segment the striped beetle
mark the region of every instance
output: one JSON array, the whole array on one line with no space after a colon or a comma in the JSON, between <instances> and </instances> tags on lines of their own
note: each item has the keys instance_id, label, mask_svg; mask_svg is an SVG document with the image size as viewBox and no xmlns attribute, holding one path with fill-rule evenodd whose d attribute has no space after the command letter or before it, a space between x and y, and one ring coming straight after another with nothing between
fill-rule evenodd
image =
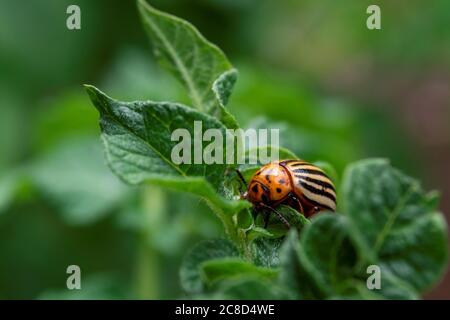
<instances>
[{"instance_id":1,"label":"striped beetle","mask_svg":"<svg viewBox=\"0 0 450 320\"><path fill-rule=\"evenodd\" d=\"M289 228L290 224L275 208L281 204L287 205L309 217L322 210L336 211L336 192L333 183L323 170L309 163L302 160L283 160L272 162L261 167L252 177L248 185L240 172L236 171L243 183L247 186L247 190L240 197L251 202L254 206L255 214L261 211L265 212L264 220L266 228L271 212L275 213L282 222Z\"/></svg>"}]
</instances>

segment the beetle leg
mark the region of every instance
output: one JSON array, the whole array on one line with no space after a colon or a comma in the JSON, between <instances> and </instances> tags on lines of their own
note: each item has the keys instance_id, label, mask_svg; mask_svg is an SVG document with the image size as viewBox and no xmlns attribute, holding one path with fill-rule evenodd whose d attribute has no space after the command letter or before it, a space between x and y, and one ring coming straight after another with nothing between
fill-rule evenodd
<instances>
[{"instance_id":1,"label":"beetle leg","mask_svg":"<svg viewBox=\"0 0 450 320\"><path fill-rule=\"evenodd\" d=\"M308 217L309 217L320 211L320 208L316 206L312 207L308 212Z\"/></svg>"},{"instance_id":2,"label":"beetle leg","mask_svg":"<svg viewBox=\"0 0 450 320\"><path fill-rule=\"evenodd\" d=\"M251 211L253 219L256 220L257 217L259 213L259 210L257 208L253 207Z\"/></svg>"},{"instance_id":3,"label":"beetle leg","mask_svg":"<svg viewBox=\"0 0 450 320\"><path fill-rule=\"evenodd\" d=\"M265 204L261 203L260 205L265 209L266 209L276 214L277 216L288 229L290 228L290 224L289 223L283 215L273 208Z\"/></svg>"},{"instance_id":4,"label":"beetle leg","mask_svg":"<svg viewBox=\"0 0 450 320\"><path fill-rule=\"evenodd\" d=\"M294 201L298 206L298 210L304 215L306 215L306 212L304 210L302 205L300 201L294 194L290 193L289 195L290 199Z\"/></svg>"},{"instance_id":5,"label":"beetle leg","mask_svg":"<svg viewBox=\"0 0 450 320\"><path fill-rule=\"evenodd\" d=\"M270 217L270 212L264 211L264 229L267 229L268 224Z\"/></svg>"}]
</instances>

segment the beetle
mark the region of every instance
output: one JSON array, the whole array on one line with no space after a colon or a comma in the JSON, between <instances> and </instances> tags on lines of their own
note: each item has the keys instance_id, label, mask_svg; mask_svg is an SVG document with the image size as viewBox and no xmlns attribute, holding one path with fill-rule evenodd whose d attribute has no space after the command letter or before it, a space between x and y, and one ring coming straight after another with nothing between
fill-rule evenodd
<instances>
[{"instance_id":1,"label":"beetle","mask_svg":"<svg viewBox=\"0 0 450 320\"><path fill-rule=\"evenodd\" d=\"M302 213L308 218L321 210L335 211L337 202L336 199L336 192L333 183L323 170L312 164L302 160L283 160L271 162L261 167L253 176L247 184L241 173L237 171L238 175L246 187L246 191L241 194L241 198L246 200L252 203L256 214L262 211L265 212L264 220L266 228L271 212L275 213L282 222L289 228L290 224L276 209L277 206L282 204L287 205Z\"/></svg>"}]
</instances>

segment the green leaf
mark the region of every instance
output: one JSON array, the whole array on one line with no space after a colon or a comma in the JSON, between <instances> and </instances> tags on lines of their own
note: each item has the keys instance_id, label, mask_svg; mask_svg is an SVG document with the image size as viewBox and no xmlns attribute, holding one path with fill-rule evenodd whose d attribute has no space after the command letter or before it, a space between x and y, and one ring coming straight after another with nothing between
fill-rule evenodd
<instances>
[{"instance_id":1,"label":"green leaf","mask_svg":"<svg viewBox=\"0 0 450 320\"><path fill-rule=\"evenodd\" d=\"M358 271L359 255L354 245L349 233L349 224L346 218L338 214L320 213L312 218L312 223L305 228L300 237L300 249L299 251L301 263L325 296L330 296L341 291L340 287L345 280L353 277Z\"/></svg>"},{"instance_id":2,"label":"green leaf","mask_svg":"<svg viewBox=\"0 0 450 320\"><path fill-rule=\"evenodd\" d=\"M383 273L390 273L421 292L429 288L440 279L447 265L448 257L447 236L446 225L442 214L437 211L436 195L432 193L426 194L417 181L406 176L399 171L391 167L388 161L380 159L369 159L352 164L346 171L343 180L342 191L344 210L354 226L355 234L359 240L358 244L369 259L379 264Z\"/></svg>"},{"instance_id":3,"label":"green leaf","mask_svg":"<svg viewBox=\"0 0 450 320\"><path fill-rule=\"evenodd\" d=\"M219 111L214 113L221 121L226 127L231 129L235 129L239 128L239 124L233 115L227 111L225 107L228 101L233 89L236 82L238 73L236 69L232 69L225 72L214 82L213 86L213 90L215 94L217 100Z\"/></svg>"},{"instance_id":4,"label":"green leaf","mask_svg":"<svg viewBox=\"0 0 450 320\"><path fill-rule=\"evenodd\" d=\"M313 298L342 299L414 299L418 297L414 288L394 277L388 272L381 272L381 288L369 290L366 283L370 275L366 271L369 262L365 260L364 252L359 251L357 244L358 239L353 237L353 230L350 222L347 217L339 214L322 213L314 217L310 225L305 228L300 237L300 245L296 246L294 241L290 250L291 254L287 256L279 276L284 278L284 284L288 287L298 287L302 298L307 299ZM299 260L295 261L294 250L298 254ZM298 283L294 282L296 273Z\"/></svg>"},{"instance_id":5,"label":"green leaf","mask_svg":"<svg viewBox=\"0 0 450 320\"><path fill-rule=\"evenodd\" d=\"M235 120L224 108L236 80L237 73L219 48L205 39L196 28L186 21L172 15L159 11L152 7L145 0L138 0L138 8L146 31L152 42L155 54L162 64L170 70L183 84L187 89L193 104L195 108L213 115L220 115L226 125L236 126Z\"/></svg>"},{"instance_id":6,"label":"green leaf","mask_svg":"<svg viewBox=\"0 0 450 320\"><path fill-rule=\"evenodd\" d=\"M313 278L308 274L304 267L300 262L299 252L300 250L300 244L297 231L293 228L287 236L280 250L280 270L278 282L282 286L289 292L292 298L297 299L318 299L323 297Z\"/></svg>"},{"instance_id":7,"label":"green leaf","mask_svg":"<svg viewBox=\"0 0 450 320\"><path fill-rule=\"evenodd\" d=\"M214 81L212 89L215 94L217 99L222 106L226 106L230 97L238 76L238 73L236 69L231 69L224 72Z\"/></svg>"},{"instance_id":8,"label":"green leaf","mask_svg":"<svg viewBox=\"0 0 450 320\"><path fill-rule=\"evenodd\" d=\"M262 237L255 240L252 244L252 257L255 264L259 266L275 268L279 266L279 250L282 244L283 240L282 238L274 238L276 239Z\"/></svg>"},{"instance_id":9,"label":"green leaf","mask_svg":"<svg viewBox=\"0 0 450 320\"><path fill-rule=\"evenodd\" d=\"M214 118L179 104L167 102L121 102L111 98L92 86L85 86L94 105L100 113L101 135L105 150L107 162L113 172L126 182L130 184L139 184L147 182L181 191L190 192L207 199L214 205L228 212L232 212L250 206L246 201L228 201L216 193L222 190L222 181L226 168L226 164L174 164L171 159L172 148L179 142L171 141L172 132L177 129L187 129L191 137L195 138L194 127L194 121L201 121L203 130L214 128L225 132L225 127ZM202 151L207 142L203 142ZM191 152L192 161L195 153Z\"/></svg>"},{"instance_id":10,"label":"green leaf","mask_svg":"<svg viewBox=\"0 0 450 320\"><path fill-rule=\"evenodd\" d=\"M273 279L277 275L277 271L273 269L263 267L259 267L253 264L238 258L231 258L230 257L217 259L209 260L201 264L201 270L202 278L205 282L209 284L225 279L242 276L246 276L250 275L256 277L260 277L269 279Z\"/></svg>"},{"instance_id":11,"label":"green leaf","mask_svg":"<svg viewBox=\"0 0 450 320\"><path fill-rule=\"evenodd\" d=\"M201 242L194 247L186 256L183 260L180 270L181 287L187 292L191 294L200 293L204 290L204 285L201 278L201 266L203 262L214 259L230 257L238 257L239 254L235 246L230 241L221 239L219 240L210 240Z\"/></svg>"},{"instance_id":12,"label":"green leaf","mask_svg":"<svg viewBox=\"0 0 450 320\"><path fill-rule=\"evenodd\" d=\"M252 227L253 223L253 218L249 208L247 208L240 211L236 214L236 223L239 228L246 230Z\"/></svg>"},{"instance_id":13,"label":"green leaf","mask_svg":"<svg viewBox=\"0 0 450 320\"><path fill-rule=\"evenodd\" d=\"M271 238L275 238L277 237L266 229L261 227L253 226L252 227L247 233L247 239L250 241L252 241L261 237Z\"/></svg>"},{"instance_id":14,"label":"green leaf","mask_svg":"<svg viewBox=\"0 0 450 320\"><path fill-rule=\"evenodd\" d=\"M131 184L138 184L154 177L200 177L207 176L210 183L218 188L226 167L225 165L187 164L175 165L171 159L171 150L179 143L171 140L172 132L177 129L187 129L192 139L198 138L194 132L194 121L201 121L203 130L214 128L218 129L225 133L225 129L222 124L213 118L176 103L147 101L143 102L120 102L109 97L93 86L85 86L94 105L100 113L100 124L108 162L114 172L120 176L123 180ZM194 158L192 153L191 162Z\"/></svg>"}]
</instances>

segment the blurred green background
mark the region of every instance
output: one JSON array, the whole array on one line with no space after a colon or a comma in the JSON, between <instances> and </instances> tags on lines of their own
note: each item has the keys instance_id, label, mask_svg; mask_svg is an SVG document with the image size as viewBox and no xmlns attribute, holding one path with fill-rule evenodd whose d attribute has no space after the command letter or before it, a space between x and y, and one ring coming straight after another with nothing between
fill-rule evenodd
<instances>
[{"instance_id":1,"label":"blurred green background","mask_svg":"<svg viewBox=\"0 0 450 320\"><path fill-rule=\"evenodd\" d=\"M178 298L183 296L178 280L178 269L184 253L200 239L221 237L223 232L219 222L202 202L188 195L171 193L154 187L127 187L111 174L104 161L99 137L98 116L82 87L83 83L94 84L115 98L125 100L149 99L188 102L180 84L155 64L149 43L141 27L134 1L0 0L0 299L95 298ZM450 113L450 0L353 1L347 0L150 0L151 5L191 21L209 39L220 46L241 73L229 106L243 127L280 127L281 144L309 161L323 160L332 163L340 173L349 162L366 157L388 157L396 167L421 180L427 189L439 189L442 194L441 208L449 221L450 207ZM66 267L72 264L81 266L83 291L66 290ZM366 28L366 9L371 3L381 6L382 29L371 31ZM69 31L66 27L66 8L71 4L80 5L82 30ZM450 277L446 277L426 298L450 298Z\"/></svg>"}]
</instances>

